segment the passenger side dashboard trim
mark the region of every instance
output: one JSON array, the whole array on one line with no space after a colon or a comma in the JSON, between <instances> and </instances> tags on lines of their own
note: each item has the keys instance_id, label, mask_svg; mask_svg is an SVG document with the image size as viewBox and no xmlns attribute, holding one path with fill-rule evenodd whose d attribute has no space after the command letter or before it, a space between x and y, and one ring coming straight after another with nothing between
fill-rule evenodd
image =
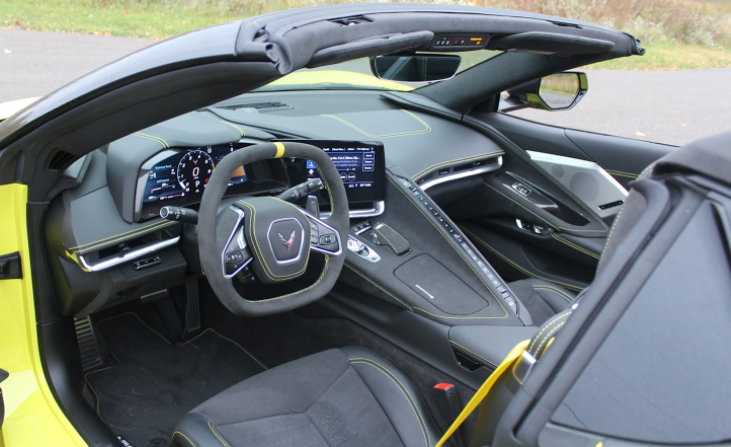
<instances>
[{"instance_id":1,"label":"passenger side dashboard trim","mask_svg":"<svg viewBox=\"0 0 731 447\"><path fill-rule=\"evenodd\" d=\"M427 180L420 184L421 189L425 191L434 186L444 183L456 180L488 173L499 170L502 166L502 157L498 157L494 163L459 172L455 172Z\"/></svg>"}]
</instances>

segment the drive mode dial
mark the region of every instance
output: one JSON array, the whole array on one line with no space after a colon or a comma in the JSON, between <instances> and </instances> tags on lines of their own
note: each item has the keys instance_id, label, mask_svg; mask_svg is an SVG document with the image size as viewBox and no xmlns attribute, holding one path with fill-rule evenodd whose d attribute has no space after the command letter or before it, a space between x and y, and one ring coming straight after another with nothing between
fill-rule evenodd
<instances>
[{"instance_id":1,"label":"drive mode dial","mask_svg":"<svg viewBox=\"0 0 731 447\"><path fill-rule=\"evenodd\" d=\"M177 174L178 181L182 188L185 194L202 193L214 169L214 164L213 160L209 154L202 150L191 150L180 161L178 165Z\"/></svg>"}]
</instances>

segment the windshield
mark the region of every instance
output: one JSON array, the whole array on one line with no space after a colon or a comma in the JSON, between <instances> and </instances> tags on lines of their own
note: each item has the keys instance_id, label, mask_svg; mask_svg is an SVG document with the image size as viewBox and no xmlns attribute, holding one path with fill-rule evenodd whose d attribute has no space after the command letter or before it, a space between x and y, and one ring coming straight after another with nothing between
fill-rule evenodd
<instances>
[{"instance_id":1,"label":"windshield","mask_svg":"<svg viewBox=\"0 0 731 447\"><path fill-rule=\"evenodd\" d=\"M257 92L272 91L297 90L357 89L401 91L411 91L420 87L442 81L411 83L398 82L380 79L372 74L368 57L313 69L301 69L279 79L256 90ZM498 51L480 50L457 53L449 53L459 55L462 59L459 67L458 73L484 62L500 54Z\"/></svg>"}]
</instances>

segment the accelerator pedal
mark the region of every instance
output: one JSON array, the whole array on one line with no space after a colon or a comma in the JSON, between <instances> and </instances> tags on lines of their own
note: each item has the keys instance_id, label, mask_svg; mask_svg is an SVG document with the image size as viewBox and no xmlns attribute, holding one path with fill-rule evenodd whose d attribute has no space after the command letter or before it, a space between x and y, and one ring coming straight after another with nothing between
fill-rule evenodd
<instances>
[{"instance_id":1,"label":"accelerator pedal","mask_svg":"<svg viewBox=\"0 0 731 447\"><path fill-rule=\"evenodd\" d=\"M183 341L198 334L201 329L201 318L198 285L197 280L188 280L185 285L185 303L184 320Z\"/></svg>"}]
</instances>

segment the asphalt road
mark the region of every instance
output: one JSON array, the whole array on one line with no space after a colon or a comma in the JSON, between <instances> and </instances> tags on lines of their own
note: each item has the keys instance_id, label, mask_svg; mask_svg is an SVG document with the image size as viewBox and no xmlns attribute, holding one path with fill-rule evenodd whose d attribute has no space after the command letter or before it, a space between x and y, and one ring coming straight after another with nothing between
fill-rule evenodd
<instances>
[{"instance_id":1,"label":"asphalt road","mask_svg":"<svg viewBox=\"0 0 731 447\"><path fill-rule=\"evenodd\" d=\"M699 138L731 129L731 68L720 69L661 72L588 71L589 90L583 101L572 110L563 112L549 112L534 110L523 110L514 113L518 116L554 125L671 144L681 145ZM46 94L101 66L156 42L142 39L0 29L0 102Z\"/></svg>"}]
</instances>

